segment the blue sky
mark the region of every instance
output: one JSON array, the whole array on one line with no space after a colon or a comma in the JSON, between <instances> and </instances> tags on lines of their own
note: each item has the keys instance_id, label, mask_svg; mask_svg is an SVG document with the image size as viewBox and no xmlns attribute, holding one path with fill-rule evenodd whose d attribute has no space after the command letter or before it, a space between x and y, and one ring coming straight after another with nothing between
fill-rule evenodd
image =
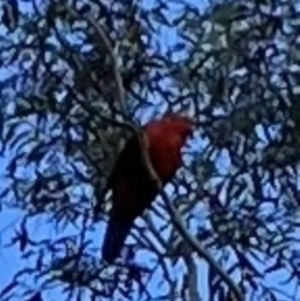
<instances>
[{"instance_id":1,"label":"blue sky","mask_svg":"<svg viewBox=\"0 0 300 301\"><path fill-rule=\"evenodd\" d=\"M0 289L8 283L13 275L22 268L23 264L31 264L20 260L20 256L14 247L8 249L2 249L0 255L0 271L7 271L4 273L0 273ZM0 214L0 218L1 222L0 227L0 241L2 246L7 243L14 234L15 228L18 224L22 215L19 211L5 211ZM53 232L48 226L40 227L41 220L35 221L30 224L31 234L35 239L47 237L55 237ZM203 284L203 279L206 279L206 273L205 264L202 263L199 267L199 271L202 270L199 274L199 288L201 285L201 291L205 297L206 288ZM164 30L163 29L162 36L165 45L172 44L176 38L176 33ZM100 238L104 228L98 225L95 232L90 234L93 238L96 247L102 244ZM5 166L6 166L8 157L1 159L0 170L0 175L5 174ZM178 264L178 266L172 268L175 276L176 277L180 275L183 269L182 264ZM269 284L274 281L276 282L282 278L277 275L268 279ZM5 76L7 71L2 69L2 73L0 69L0 76ZM32 289L37 288L35 284L28 282ZM227 167L226 160L221 163L226 167ZM142 253L138 259L142 256L144 262L145 258ZM74 229L69 229L70 233L74 231ZM152 5L149 1L146 5ZM52 300L48 298L46 294L46 300ZM160 279L158 274L156 279Z\"/></svg>"}]
</instances>

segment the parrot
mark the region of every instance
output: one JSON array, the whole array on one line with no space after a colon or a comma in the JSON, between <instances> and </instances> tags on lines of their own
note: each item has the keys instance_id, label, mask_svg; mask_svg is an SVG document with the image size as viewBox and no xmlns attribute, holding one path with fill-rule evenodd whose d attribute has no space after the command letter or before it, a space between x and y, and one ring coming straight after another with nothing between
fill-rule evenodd
<instances>
[{"instance_id":1,"label":"parrot","mask_svg":"<svg viewBox=\"0 0 300 301\"><path fill-rule=\"evenodd\" d=\"M139 138L136 134L128 139L118 156L107 182L107 188L112 190L112 207L109 214L109 219L102 248L102 259L108 263L112 263L119 257L126 239L137 217L141 216L145 210L149 208L154 200L159 194L159 187L151 178L144 164L140 146ZM151 165L159 179L161 184L161 188L171 181L175 174L182 164L182 158L181 149L185 144L188 138L192 136L193 130L193 122L191 118L186 117L173 113L158 119L154 119L141 127L142 133L146 136L147 142L146 147L148 152ZM94 208L94 216L98 213L97 204Z\"/></svg>"}]
</instances>

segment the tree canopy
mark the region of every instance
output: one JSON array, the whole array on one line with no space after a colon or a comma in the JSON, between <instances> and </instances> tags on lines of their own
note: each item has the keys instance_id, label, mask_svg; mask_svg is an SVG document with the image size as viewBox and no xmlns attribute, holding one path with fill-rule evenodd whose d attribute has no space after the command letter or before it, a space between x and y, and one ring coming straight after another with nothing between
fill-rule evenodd
<instances>
[{"instance_id":1,"label":"tree canopy","mask_svg":"<svg viewBox=\"0 0 300 301\"><path fill-rule=\"evenodd\" d=\"M11 210L20 210L22 217L17 224L14 238L1 238L2 247L18 248L19 256L26 264L0 292L0 300L49 301L59 295L61 300L187 300L191 301L238 300L232 290L212 265L207 263L197 248L201 246L236 285L246 300L299 300L299 208L300 194L299 187L300 79L300 10L299 1L275 0L214 1L204 2L176 0L170 1L43 0L3 1L0 37L0 111L0 152L5 162L0 201L2 214ZM194 139L183 150L185 162L173 182L166 187L164 195L157 198L155 205L138 220L127 242L125 263L108 266L101 261L100 250L110 199L104 192L107 179L119 152L134 128L168 112L176 112L195 117L197 128ZM103 212L100 222L94 223L92 216L92 207L96 200L103 200Z\"/></svg>"}]
</instances>

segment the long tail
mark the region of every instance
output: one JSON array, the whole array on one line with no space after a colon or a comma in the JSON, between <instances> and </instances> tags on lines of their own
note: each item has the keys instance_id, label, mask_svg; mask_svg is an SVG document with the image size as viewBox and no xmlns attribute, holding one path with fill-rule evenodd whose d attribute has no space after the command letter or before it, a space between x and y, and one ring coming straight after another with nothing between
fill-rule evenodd
<instances>
[{"instance_id":1,"label":"long tail","mask_svg":"<svg viewBox=\"0 0 300 301\"><path fill-rule=\"evenodd\" d=\"M115 260L120 254L128 234L129 234L132 224L132 222L124 221L120 221L116 218L115 217L111 217L109 221L108 225L104 239L104 241L102 249L102 259L109 263L113 263Z\"/></svg>"}]
</instances>

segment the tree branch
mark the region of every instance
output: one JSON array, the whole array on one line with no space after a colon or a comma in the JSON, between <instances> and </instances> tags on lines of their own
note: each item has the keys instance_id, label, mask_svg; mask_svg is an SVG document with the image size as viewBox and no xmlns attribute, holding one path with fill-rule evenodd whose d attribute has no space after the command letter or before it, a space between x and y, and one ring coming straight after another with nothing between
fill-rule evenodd
<instances>
[{"instance_id":1,"label":"tree branch","mask_svg":"<svg viewBox=\"0 0 300 301\"><path fill-rule=\"evenodd\" d=\"M190 256L183 256L185 257L185 261L188 271L187 275L188 277L186 285L187 287L187 292L188 300L191 301L202 301L202 299L198 290L198 273L196 264L193 259L192 256L188 255Z\"/></svg>"},{"instance_id":2,"label":"tree branch","mask_svg":"<svg viewBox=\"0 0 300 301\"><path fill-rule=\"evenodd\" d=\"M66 8L70 14L83 19L94 28L99 38L106 48L107 52L111 59L113 70L113 74L116 81L117 90L116 95L117 100L120 104L124 113L125 111L125 96L121 76L119 72L116 57L115 57L113 48L104 30L99 23L90 16L83 16L76 11L72 8L67 6ZM149 142L147 137L136 125L131 125L132 131L138 136L141 148L142 155L143 161L145 168L149 171L150 177L154 182L159 189L161 189L162 185L160 180L152 166L149 156L148 150L149 146Z\"/></svg>"},{"instance_id":3,"label":"tree branch","mask_svg":"<svg viewBox=\"0 0 300 301\"><path fill-rule=\"evenodd\" d=\"M220 266L214 259L206 249L201 246L198 242L188 231L184 225L182 220L170 201L168 197L164 191L161 191L161 195L171 216L173 222L175 227L179 233L185 241L191 248L194 251L199 255L197 256L203 257L211 266L216 271L219 276L228 286L232 290L236 297L238 301L244 301L245 299L237 285L234 282Z\"/></svg>"},{"instance_id":4,"label":"tree branch","mask_svg":"<svg viewBox=\"0 0 300 301\"><path fill-rule=\"evenodd\" d=\"M133 126L134 133L138 135L144 164L149 173L149 176L157 186L173 222L175 227L184 240L188 243L192 250L202 257L213 267L220 277L234 293L238 301L244 301L244 298L239 288L227 274L218 264L214 259L198 242L188 231L184 225L179 215L173 206L162 186L160 179L152 166L148 151L149 145L148 137L139 129L137 127ZM112 62L114 76L116 81L117 89L116 97L123 109L125 110L125 104L124 106L125 99L121 76L118 70L117 63L113 49L104 31L98 23L90 16L82 16L75 10L67 6L67 9L72 15L85 20L94 28L97 34L106 47L107 51L111 58Z\"/></svg>"},{"instance_id":5,"label":"tree branch","mask_svg":"<svg viewBox=\"0 0 300 301\"><path fill-rule=\"evenodd\" d=\"M110 57L112 65L113 76L114 76L116 83L116 91L117 99L120 103L123 112L125 112L125 96L123 87L122 80L118 67L117 61L114 52L113 48L105 32L105 31L100 25L92 16L84 15L81 14L74 9L69 6L64 6L70 14L84 20L92 27L93 27L100 40L104 45L107 51L107 53Z\"/></svg>"}]
</instances>

